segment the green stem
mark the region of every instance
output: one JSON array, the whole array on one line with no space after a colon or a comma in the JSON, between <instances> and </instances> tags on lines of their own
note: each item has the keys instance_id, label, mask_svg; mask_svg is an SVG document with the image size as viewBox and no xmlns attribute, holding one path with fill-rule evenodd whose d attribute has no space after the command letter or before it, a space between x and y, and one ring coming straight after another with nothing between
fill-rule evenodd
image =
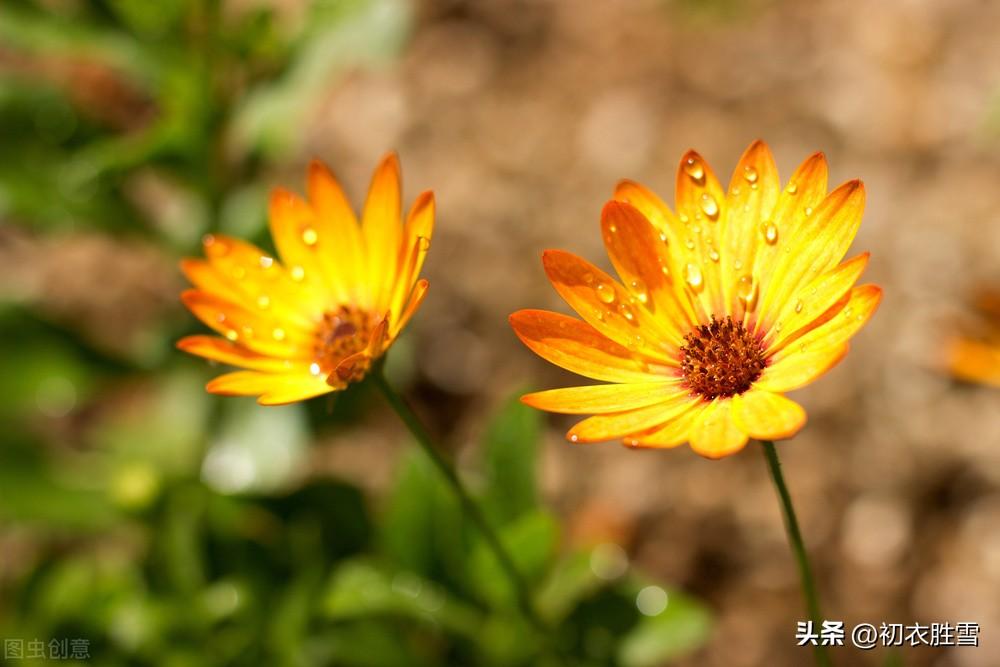
<instances>
[{"instance_id":1,"label":"green stem","mask_svg":"<svg viewBox=\"0 0 1000 667\"><path fill-rule=\"evenodd\" d=\"M791 498L781 471L781 466L773 441L761 441L768 467L781 504L788 539L797 563L807 610L815 632L819 632L823 622L815 581L798 523ZM816 664L821 667L831 667L832 663L825 646L816 644L814 651Z\"/></svg>"},{"instance_id":2,"label":"green stem","mask_svg":"<svg viewBox=\"0 0 1000 667\"><path fill-rule=\"evenodd\" d=\"M374 381L388 402L438 469L458 498L466 514L477 526L514 588L521 611L530 623L545 637L550 630L537 612L534 605L526 583L518 571L516 565L487 519L460 479L454 466L442 451L437 447L419 419L406 402L389 384L380 369L372 373Z\"/></svg>"}]
</instances>

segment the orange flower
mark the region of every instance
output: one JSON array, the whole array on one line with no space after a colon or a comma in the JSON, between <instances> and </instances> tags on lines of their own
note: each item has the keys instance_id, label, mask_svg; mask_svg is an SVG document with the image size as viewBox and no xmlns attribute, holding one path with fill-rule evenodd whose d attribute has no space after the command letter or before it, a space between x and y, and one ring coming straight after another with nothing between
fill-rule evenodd
<instances>
[{"instance_id":1,"label":"orange flower","mask_svg":"<svg viewBox=\"0 0 1000 667\"><path fill-rule=\"evenodd\" d=\"M418 278L430 242L434 217L434 195L427 191L418 197L401 226L400 168L394 153L384 158L373 176L360 225L332 173L318 160L309 165L307 201L279 187L270 199L270 228L281 262L249 243L219 235L208 235L203 242L207 260L186 259L181 268L196 288L183 292L182 301L203 322L225 338L199 335L181 339L178 348L202 357L245 369L216 377L206 386L209 392L226 395L256 395L260 404L273 405L299 401L343 388L364 376L373 362L385 353L423 300L429 283Z\"/></svg>"},{"instance_id":2,"label":"orange flower","mask_svg":"<svg viewBox=\"0 0 1000 667\"><path fill-rule=\"evenodd\" d=\"M648 188L623 180L602 213L602 238L621 282L573 254L556 250L545 251L542 263L553 286L583 320L547 311L523 310L511 315L512 328L526 345L549 362L587 377L612 383L550 390L523 396L523 402L545 411L594 415L576 424L566 436L575 443L622 438L629 447L672 447L688 442L701 455L716 459L740 451L750 437L769 440L792 437L806 422L805 410L782 394L812 382L846 356L848 341L874 313L882 290L874 285L854 286L869 258L866 253L840 264L858 229L865 199L861 181L849 181L827 195L827 165L822 153L807 158L782 190L770 150L758 140L745 151L725 192L702 157L691 150L682 157L676 181L676 215Z\"/></svg>"},{"instance_id":3,"label":"orange flower","mask_svg":"<svg viewBox=\"0 0 1000 667\"><path fill-rule=\"evenodd\" d=\"M963 380L1000 387L1000 292L984 291L977 300L976 307L982 321L981 335L956 337L950 345L948 364L953 375Z\"/></svg>"}]
</instances>

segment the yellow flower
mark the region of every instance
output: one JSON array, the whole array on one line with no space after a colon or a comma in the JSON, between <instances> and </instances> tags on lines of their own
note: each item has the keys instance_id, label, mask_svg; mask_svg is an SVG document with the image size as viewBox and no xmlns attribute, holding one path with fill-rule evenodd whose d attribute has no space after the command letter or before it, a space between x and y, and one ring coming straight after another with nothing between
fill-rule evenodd
<instances>
[{"instance_id":1,"label":"yellow flower","mask_svg":"<svg viewBox=\"0 0 1000 667\"><path fill-rule=\"evenodd\" d=\"M772 440L791 437L806 423L805 410L782 394L812 382L846 356L848 341L870 317L881 299L881 289L872 285L854 286L869 258L866 253L840 264L858 229L865 201L861 181L849 181L827 195L827 166L822 153L807 158L782 190L770 150L758 140L745 151L725 192L702 157L691 150L682 157L676 181L676 215L650 190L632 181L621 181L601 220L604 243L621 282L573 254L552 249L543 254L543 265L553 286L583 320L547 311L523 310L511 315L512 327L526 345L548 361L586 377L612 383L550 390L523 396L524 403L553 412L594 415L576 424L566 436L575 443L620 439L633 447L672 447L688 442L701 455L716 459L740 451L750 437Z\"/></svg>"},{"instance_id":2,"label":"yellow flower","mask_svg":"<svg viewBox=\"0 0 1000 667\"><path fill-rule=\"evenodd\" d=\"M1000 292L985 291L978 298L976 308L982 319L982 331L980 336L964 336L955 338L950 344L948 364L953 375L963 380L1000 387Z\"/></svg>"},{"instance_id":3,"label":"yellow flower","mask_svg":"<svg viewBox=\"0 0 1000 667\"><path fill-rule=\"evenodd\" d=\"M433 233L434 195L427 191L418 197L401 226L400 166L396 155L386 155L375 172L359 224L331 171L317 160L308 167L308 201L281 188L273 192L270 202L270 228L281 262L249 243L219 235L208 235L203 242L207 260L188 259L181 262L184 273L196 288L183 292L182 301L203 322L224 337L193 335L179 341L178 348L205 358L246 369L216 377L206 386L209 392L226 395L256 395L260 404L273 405L298 401L345 388L350 382L359 380L394 341L426 295L427 280L417 280Z\"/></svg>"}]
</instances>

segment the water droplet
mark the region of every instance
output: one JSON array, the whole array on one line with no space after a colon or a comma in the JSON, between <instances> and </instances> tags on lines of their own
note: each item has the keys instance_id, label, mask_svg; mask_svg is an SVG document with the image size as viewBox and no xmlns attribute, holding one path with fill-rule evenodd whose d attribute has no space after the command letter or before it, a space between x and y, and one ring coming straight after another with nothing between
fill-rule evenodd
<instances>
[{"instance_id":1,"label":"water droplet","mask_svg":"<svg viewBox=\"0 0 1000 667\"><path fill-rule=\"evenodd\" d=\"M262 294L257 297L257 304L259 308L263 309L267 309L270 304L270 300L269 296L265 294Z\"/></svg>"},{"instance_id":2,"label":"water droplet","mask_svg":"<svg viewBox=\"0 0 1000 667\"><path fill-rule=\"evenodd\" d=\"M770 245L774 245L778 238L778 228L773 222L767 221L761 225L761 230L765 240Z\"/></svg>"},{"instance_id":3,"label":"water droplet","mask_svg":"<svg viewBox=\"0 0 1000 667\"><path fill-rule=\"evenodd\" d=\"M748 165L744 167L744 177L746 181L752 184L756 183L758 179L758 171L753 167Z\"/></svg>"},{"instance_id":4,"label":"water droplet","mask_svg":"<svg viewBox=\"0 0 1000 667\"><path fill-rule=\"evenodd\" d=\"M735 196L739 196L741 192L741 188L738 186L734 186L732 189L732 195Z\"/></svg>"},{"instance_id":5,"label":"water droplet","mask_svg":"<svg viewBox=\"0 0 1000 667\"><path fill-rule=\"evenodd\" d=\"M418 249L421 251L425 251L429 250L431 243L430 238L423 236L418 236L417 241Z\"/></svg>"},{"instance_id":6,"label":"water droplet","mask_svg":"<svg viewBox=\"0 0 1000 667\"><path fill-rule=\"evenodd\" d=\"M301 233L302 242L308 246L313 246L317 243L318 239L318 235L315 229L311 227L305 227Z\"/></svg>"},{"instance_id":7,"label":"water droplet","mask_svg":"<svg viewBox=\"0 0 1000 667\"><path fill-rule=\"evenodd\" d=\"M688 249L692 250L695 248L695 244L693 240L689 238L685 241L685 245Z\"/></svg>"},{"instance_id":8,"label":"water droplet","mask_svg":"<svg viewBox=\"0 0 1000 667\"><path fill-rule=\"evenodd\" d=\"M596 318L599 322L604 322L605 320L605 315L603 310L601 309L595 309L594 313Z\"/></svg>"},{"instance_id":9,"label":"water droplet","mask_svg":"<svg viewBox=\"0 0 1000 667\"><path fill-rule=\"evenodd\" d=\"M598 283L595 289L598 299L605 304L610 304L615 301L616 297L614 289L611 285L604 283Z\"/></svg>"},{"instance_id":10,"label":"water droplet","mask_svg":"<svg viewBox=\"0 0 1000 667\"><path fill-rule=\"evenodd\" d=\"M792 182L790 182L787 186L785 191L789 194L793 195L797 193L797 187L796 183Z\"/></svg>"},{"instance_id":11,"label":"water droplet","mask_svg":"<svg viewBox=\"0 0 1000 667\"><path fill-rule=\"evenodd\" d=\"M679 213L678 215L679 219L681 222L686 224L688 223L690 219L687 215L683 213Z\"/></svg>"},{"instance_id":12,"label":"water droplet","mask_svg":"<svg viewBox=\"0 0 1000 667\"><path fill-rule=\"evenodd\" d=\"M700 268L695 264L689 262L686 266L686 272L685 279L690 288L696 292L700 291L703 285L703 278Z\"/></svg>"},{"instance_id":13,"label":"water droplet","mask_svg":"<svg viewBox=\"0 0 1000 667\"><path fill-rule=\"evenodd\" d=\"M633 311L628 305L624 303L620 303L618 306L618 311L624 318L630 322L632 322L636 319Z\"/></svg>"},{"instance_id":14,"label":"water droplet","mask_svg":"<svg viewBox=\"0 0 1000 667\"><path fill-rule=\"evenodd\" d=\"M274 262L273 258L269 256L261 256L259 259L260 267L263 269L268 269L272 267Z\"/></svg>"},{"instance_id":15,"label":"water droplet","mask_svg":"<svg viewBox=\"0 0 1000 667\"><path fill-rule=\"evenodd\" d=\"M844 312L846 317L850 318L853 314L853 307L849 306L845 308Z\"/></svg>"},{"instance_id":16,"label":"water droplet","mask_svg":"<svg viewBox=\"0 0 1000 667\"><path fill-rule=\"evenodd\" d=\"M666 234L667 233L660 231L659 236L661 240L664 244L668 244L668 238Z\"/></svg>"},{"instance_id":17,"label":"water droplet","mask_svg":"<svg viewBox=\"0 0 1000 667\"><path fill-rule=\"evenodd\" d=\"M685 160L683 168L685 172L691 179L698 183L703 182L705 175L704 169L701 163L697 159L690 157Z\"/></svg>"},{"instance_id":18,"label":"water droplet","mask_svg":"<svg viewBox=\"0 0 1000 667\"><path fill-rule=\"evenodd\" d=\"M309 367L310 374L314 376L319 376L321 372L321 368L319 364L315 362L312 362Z\"/></svg>"},{"instance_id":19,"label":"water droplet","mask_svg":"<svg viewBox=\"0 0 1000 667\"><path fill-rule=\"evenodd\" d=\"M708 217L712 220L716 220L719 215L719 207L717 202L711 195L704 193L701 197L701 207L707 217Z\"/></svg>"},{"instance_id":20,"label":"water droplet","mask_svg":"<svg viewBox=\"0 0 1000 667\"><path fill-rule=\"evenodd\" d=\"M813 212L813 208L811 207L806 207L804 210L804 214L806 217L810 216Z\"/></svg>"},{"instance_id":21,"label":"water droplet","mask_svg":"<svg viewBox=\"0 0 1000 667\"><path fill-rule=\"evenodd\" d=\"M290 276L294 282L300 282L305 278L305 272L303 267L297 265L290 268Z\"/></svg>"},{"instance_id":22,"label":"water droplet","mask_svg":"<svg viewBox=\"0 0 1000 667\"><path fill-rule=\"evenodd\" d=\"M696 224L691 226L691 231L695 234L700 234L702 230L701 226Z\"/></svg>"},{"instance_id":23,"label":"water droplet","mask_svg":"<svg viewBox=\"0 0 1000 667\"><path fill-rule=\"evenodd\" d=\"M796 301L794 308L795 313L801 313L803 309L804 305L803 301L800 299Z\"/></svg>"},{"instance_id":24,"label":"water droplet","mask_svg":"<svg viewBox=\"0 0 1000 667\"><path fill-rule=\"evenodd\" d=\"M709 258L714 262L718 262L720 258L719 254L714 248L710 248L708 252Z\"/></svg>"},{"instance_id":25,"label":"water droplet","mask_svg":"<svg viewBox=\"0 0 1000 667\"><path fill-rule=\"evenodd\" d=\"M749 275L740 276L737 286L737 296L743 303L747 311L751 311L755 308L759 291L757 282L753 280L753 277Z\"/></svg>"},{"instance_id":26,"label":"water droplet","mask_svg":"<svg viewBox=\"0 0 1000 667\"><path fill-rule=\"evenodd\" d=\"M225 336L229 341L235 342L238 338L238 332L234 329L230 329L226 331Z\"/></svg>"},{"instance_id":27,"label":"water droplet","mask_svg":"<svg viewBox=\"0 0 1000 667\"><path fill-rule=\"evenodd\" d=\"M610 233L612 233L612 234L617 232L617 225L614 223L610 223L608 227Z\"/></svg>"},{"instance_id":28,"label":"water droplet","mask_svg":"<svg viewBox=\"0 0 1000 667\"><path fill-rule=\"evenodd\" d=\"M737 259L734 262L734 269L738 271L742 269L743 267L743 263L741 260Z\"/></svg>"},{"instance_id":29,"label":"water droplet","mask_svg":"<svg viewBox=\"0 0 1000 667\"><path fill-rule=\"evenodd\" d=\"M273 329L272 334L274 340L279 341L283 341L286 337L286 333L283 328L278 327Z\"/></svg>"},{"instance_id":30,"label":"water droplet","mask_svg":"<svg viewBox=\"0 0 1000 667\"><path fill-rule=\"evenodd\" d=\"M579 436L576 434L571 434L570 433L569 438L570 441L575 443L579 441Z\"/></svg>"},{"instance_id":31,"label":"water droplet","mask_svg":"<svg viewBox=\"0 0 1000 667\"><path fill-rule=\"evenodd\" d=\"M631 281L631 287L636 296L641 303L646 304L649 299L648 291L644 282L638 279Z\"/></svg>"}]
</instances>

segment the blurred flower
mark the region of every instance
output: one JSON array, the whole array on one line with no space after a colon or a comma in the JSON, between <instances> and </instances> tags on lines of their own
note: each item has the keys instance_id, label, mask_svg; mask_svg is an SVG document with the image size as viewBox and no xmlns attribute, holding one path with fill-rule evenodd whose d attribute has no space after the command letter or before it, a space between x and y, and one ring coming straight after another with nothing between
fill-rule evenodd
<instances>
[{"instance_id":1,"label":"blurred flower","mask_svg":"<svg viewBox=\"0 0 1000 667\"><path fill-rule=\"evenodd\" d=\"M682 157L676 181L677 215L646 187L624 180L601 214L604 243L621 282L573 254L549 249L543 256L544 268L557 291L583 320L541 310L522 310L511 315L512 328L529 348L550 362L587 377L613 383L551 390L523 396L524 402L539 409L572 414L595 414L575 425L566 436L575 443L621 438L633 447L672 447L688 442L701 455L715 459L738 452L751 437L767 440L792 437L806 422L805 410L782 394L810 383L845 357L849 340L871 316L882 298L879 286L854 286L869 258L866 253L840 264L860 225L864 202L864 186L856 179L827 194L827 166L822 153L807 158L782 190L769 148L758 140L747 149L736 168L727 194L701 156L691 150Z\"/></svg>"},{"instance_id":2,"label":"blurred flower","mask_svg":"<svg viewBox=\"0 0 1000 667\"><path fill-rule=\"evenodd\" d=\"M980 315L983 324L979 336L961 336L954 339L949 348L948 366L953 375L963 380L991 385L1000 387L1000 292L984 291L977 300L976 309Z\"/></svg>"},{"instance_id":3,"label":"blurred flower","mask_svg":"<svg viewBox=\"0 0 1000 667\"><path fill-rule=\"evenodd\" d=\"M309 167L307 201L281 188L273 192L270 203L270 230L280 256L280 263L253 245L231 238L211 234L203 241L207 260L189 259L182 263L183 272L197 288L182 293L183 302L197 317L224 337L192 336L179 341L178 348L193 354L246 369L217 377L206 386L209 392L227 395L257 395L259 404L270 405L289 403L345 388L350 382L362 379L374 361L385 353L420 304L427 290L427 281L417 279L430 242L434 215L433 193L420 194L401 227L400 174L398 158L393 153L382 160L373 177L360 225L332 173L316 160Z\"/></svg>"}]
</instances>

